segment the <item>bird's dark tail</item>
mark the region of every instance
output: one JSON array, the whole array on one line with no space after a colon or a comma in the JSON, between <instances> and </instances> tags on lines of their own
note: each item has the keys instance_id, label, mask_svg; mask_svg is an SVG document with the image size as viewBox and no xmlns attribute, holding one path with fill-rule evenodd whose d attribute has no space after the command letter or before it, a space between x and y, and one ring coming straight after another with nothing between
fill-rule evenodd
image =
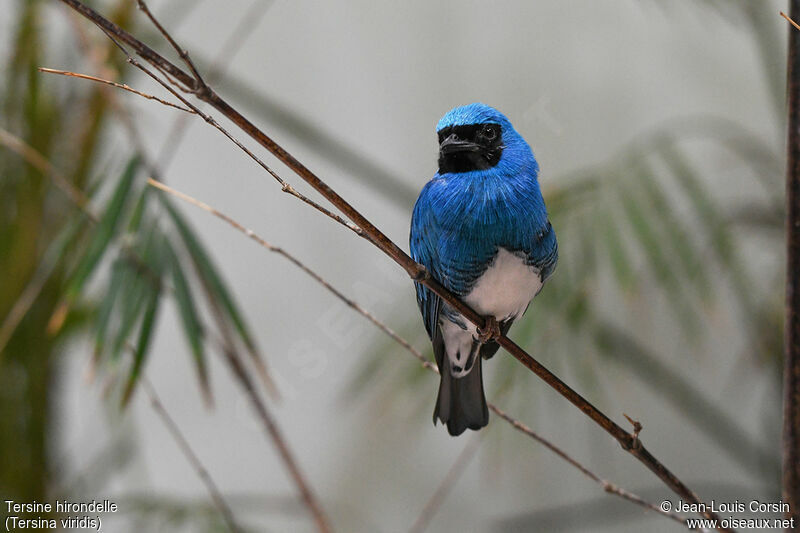
<instances>
[{"instance_id":1,"label":"bird's dark tail","mask_svg":"<svg viewBox=\"0 0 800 533\"><path fill-rule=\"evenodd\" d=\"M477 357L470 372L462 378L455 378L451 375L440 333L438 331L434 343L434 351L440 371L440 386L436 405L433 416L434 425L438 419L447 426L449 434L453 436L459 435L467 429L478 430L488 424L489 416L482 380L482 357Z\"/></svg>"}]
</instances>

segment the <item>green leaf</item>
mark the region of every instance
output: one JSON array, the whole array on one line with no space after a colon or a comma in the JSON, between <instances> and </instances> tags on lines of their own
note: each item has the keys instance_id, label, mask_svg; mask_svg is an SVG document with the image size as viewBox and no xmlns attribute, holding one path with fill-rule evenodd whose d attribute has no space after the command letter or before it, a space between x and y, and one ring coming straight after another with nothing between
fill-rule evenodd
<instances>
[{"instance_id":1,"label":"green leaf","mask_svg":"<svg viewBox=\"0 0 800 533\"><path fill-rule=\"evenodd\" d=\"M174 286L174 294L178 307L185 336L193 354L203 395L207 402L211 403L211 395L204 348L204 329L197 313L194 299L188 282L183 272L182 267L177 255L168 241L165 241L164 251L167 262L171 272Z\"/></svg>"},{"instance_id":2,"label":"green leaf","mask_svg":"<svg viewBox=\"0 0 800 533\"><path fill-rule=\"evenodd\" d=\"M233 325L252 358L261 377L267 387L274 391L272 383L267 373L264 362L259 353L244 321L223 281L217 272L210 258L187 223L163 193L159 193L159 198L171 217L194 264L204 288L208 293L209 297L214 305L221 304L218 309L225 314L225 318Z\"/></svg>"},{"instance_id":3,"label":"green leaf","mask_svg":"<svg viewBox=\"0 0 800 533\"><path fill-rule=\"evenodd\" d=\"M682 188L693 207L701 223L699 227L708 233L708 244L712 249L718 261L726 267L725 271L730 277L738 298L743 309L753 309L756 305L752 298L751 289L752 285L736 254L733 235L729 230L724 218L718 209L713 199L703 185L700 178L682 153L670 143L661 148L661 156Z\"/></svg>"},{"instance_id":4,"label":"green leaf","mask_svg":"<svg viewBox=\"0 0 800 533\"><path fill-rule=\"evenodd\" d=\"M646 257L651 269L658 279L669 289L677 288L678 281L671 269L662 249L661 241L652 225L651 220L645 213L638 198L634 197L633 192L629 187L620 186L620 195L622 206L634 235Z\"/></svg>"},{"instance_id":5,"label":"green leaf","mask_svg":"<svg viewBox=\"0 0 800 533\"><path fill-rule=\"evenodd\" d=\"M162 256L159 250L160 241L165 239L155 226L149 226L144 244L136 248L125 248L120 252L129 266L130 275L123 287L119 325L112 348L111 355L112 359L117 360L123 348L139 320L140 315L149 295L154 291L160 291L162 266Z\"/></svg>"},{"instance_id":6,"label":"green leaf","mask_svg":"<svg viewBox=\"0 0 800 533\"><path fill-rule=\"evenodd\" d=\"M686 293L686 288L677 277L663 249L663 242L651 222L651 218L645 213L639 199L634 196L635 191L623 184L619 189L619 193L624 211L627 217L634 235L656 279L661 285L671 304L675 309L675 314L680 324L686 333L691 336L696 336L699 331L699 318Z\"/></svg>"},{"instance_id":7,"label":"green leaf","mask_svg":"<svg viewBox=\"0 0 800 533\"><path fill-rule=\"evenodd\" d=\"M651 220L657 223L664 241L674 253L673 257L678 260L672 262L681 268L686 279L690 280L703 300L708 302L711 296L711 284L707 270L707 265L701 259L683 225L676 215L673 208L659 185L658 180L647 161L643 158L636 158L635 171L639 178L637 182L653 209Z\"/></svg>"},{"instance_id":8,"label":"green leaf","mask_svg":"<svg viewBox=\"0 0 800 533\"><path fill-rule=\"evenodd\" d=\"M128 228L127 229L129 233L136 233L140 227L146 208L147 201L151 188L149 187L145 187L140 195L128 224Z\"/></svg>"},{"instance_id":9,"label":"green leaf","mask_svg":"<svg viewBox=\"0 0 800 533\"><path fill-rule=\"evenodd\" d=\"M79 295L85 283L92 273L104 254L119 225L139 164L139 157L134 157L129 162L99 222L84 258L76 268L66 289L67 300L72 301Z\"/></svg>"},{"instance_id":10,"label":"green leaf","mask_svg":"<svg viewBox=\"0 0 800 533\"><path fill-rule=\"evenodd\" d=\"M122 398L122 407L127 406L140 376L146 357L149 352L148 348L152 337L153 326L156 320L161 300L160 295L161 291L160 286L156 286L150 291L145 310L140 327L138 340L134 354L134 360Z\"/></svg>"},{"instance_id":11,"label":"green leaf","mask_svg":"<svg viewBox=\"0 0 800 533\"><path fill-rule=\"evenodd\" d=\"M604 210L601 216L601 221L600 226L602 227L601 236L603 240L605 248L611 263L612 269L618 284L623 290L630 291L634 288L638 281L631 263L631 260L625 248L623 237L614 219L609 210Z\"/></svg>"},{"instance_id":12,"label":"green leaf","mask_svg":"<svg viewBox=\"0 0 800 533\"><path fill-rule=\"evenodd\" d=\"M127 287L130 273L126 267L126 263L125 259L121 257L117 257L112 266L111 276L100 307L98 311L98 315L96 325L94 357L95 364L99 361L104 351L108 332L112 320L112 316L117 298L120 293L122 287Z\"/></svg>"}]
</instances>

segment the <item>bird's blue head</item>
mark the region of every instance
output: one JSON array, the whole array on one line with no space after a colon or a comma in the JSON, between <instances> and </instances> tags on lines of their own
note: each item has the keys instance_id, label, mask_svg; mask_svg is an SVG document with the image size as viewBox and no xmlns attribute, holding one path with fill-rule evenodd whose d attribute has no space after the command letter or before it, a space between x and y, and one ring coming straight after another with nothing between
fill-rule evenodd
<instances>
[{"instance_id":1,"label":"bird's blue head","mask_svg":"<svg viewBox=\"0 0 800 533\"><path fill-rule=\"evenodd\" d=\"M439 174L479 171L495 168L501 171L518 172L524 167L535 176L538 172L538 166L529 146L513 127L509 120L500 112L486 104L474 103L452 109L441 118L437 126L440 147L439 156Z\"/></svg>"}]
</instances>

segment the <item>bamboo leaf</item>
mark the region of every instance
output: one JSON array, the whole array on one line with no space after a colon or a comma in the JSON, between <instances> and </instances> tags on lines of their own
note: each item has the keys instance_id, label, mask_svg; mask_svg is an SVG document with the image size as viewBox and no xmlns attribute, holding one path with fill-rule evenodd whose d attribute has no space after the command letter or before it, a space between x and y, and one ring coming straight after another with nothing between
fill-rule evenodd
<instances>
[{"instance_id":1,"label":"bamboo leaf","mask_svg":"<svg viewBox=\"0 0 800 533\"><path fill-rule=\"evenodd\" d=\"M634 191L628 187L620 186L619 193L623 208L635 237L656 279L661 285L671 304L675 309L675 314L680 324L686 333L691 336L696 336L699 331L699 319L685 292L685 285L680 283L663 251L662 241L655 230L650 219L645 213L638 199L634 197Z\"/></svg>"},{"instance_id":2,"label":"bamboo leaf","mask_svg":"<svg viewBox=\"0 0 800 533\"><path fill-rule=\"evenodd\" d=\"M164 239L155 226L150 226L143 245L138 248L125 250L121 252L129 266L130 275L123 287L119 325L112 348L111 355L112 359L117 360L123 348L136 326L148 297L153 290L160 289L162 268L161 263L162 258L158 250L159 239Z\"/></svg>"},{"instance_id":3,"label":"bamboo leaf","mask_svg":"<svg viewBox=\"0 0 800 533\"><path fill-rule=\"evenodd\" d=\"M702 300L708 302L711 296L711 285L705 264L698 255L690 237L684 229L683 224L678 218L660 186L656 177L647 161L643 158L637 158L636 173L639 178L637 182L653 210L651 218L662 229L661 234L670 248L674 253L675 263L681 268L686 279L691 280Z\"/></svg>"},{"instance_id":4,"label":"bamboo leaf","mask_svg":"<svg viewBox=\"0 0 800 533\"><path fill-rule=\"evenodd\" d=\"M149 187L145 187L140 195L129 221L127 231L134 234L139 230L145 211L151 188Z\"/></svg>"},{"instance_id":5,"label":"bamboo leaf","mask_svg":"<svg viewBox=\"0 0 800 533\"><path fill-rule=\"evenodd\" d=\"M207 402L211 404L211 394L203 341L204 337L204 329L197 313L194 299L188 282L184 274L178 257L168 241L165 240L164 253L171 272L174 288L174 295L177 302L185 337L191 349L194 358L203 395Z\"/></svg>"},{"instance_id":6,"label":"bamboo leaf","mask_svg":"<svg viewBox=\"0 0 800 533\"><path fill-rule=\"evenodd\" d=\"M134 360L122 398L122 404L123 408L127 406L140 376L146 357L149 352L149 345L152 338L153 327L156 320L161 300L160 295L161 291L159 286L155 286L150 291L147 299L147 303L140 328L138 340L134 354Z\"/></svg>"},{"instance_id":7,"label":"bamboo leaf","mask_svg":"<svg viewBox=\"0 0 800 533\"><path fill-rule=\"evenodd\" d=\"M138 158L134 157L129 161L99 222L85 256L76 268L72 276L66 291L68 300L74 300L80 293L85 283L92 273L104 254L119 225L139 164Z\"/></svg>"},{"instance_id":8,"label":"bamboo leaf","mask_svg":"<svg viewBox=\"0 0 800 533\"><path fill-rule=\"evenodd\" d=\"M623 237L613 217L608 210L604 210L601 216L601 224L602 228L601 235L603 239L605 248L609 258L615 278L618 284L623 290L630 291L634 288L637 282L636 276L629 256L625 249Z\"/></svg>"},{"instance_id":9,"label":"bamboo leaf","mask_svg":"<svg viewBox=\"0 0 800 533\"><path fill-rule=\"evenodd\" d=\"M116 302L122 287L128 285L129 272L126 268L126 262L122 257L118 257L112 266L112 270L108 285L100 307L98 311L98 316L96 324L94 359L95 364L97 364L103 353Z\"/></svg>"},{"instance_id":10,"label":"bamboo leaf","mask_svg":"<svg viewBox=\"0 0 800 533\"><path fill-rule=\"evenodd\" d=\"M661 148L661 156L670 169L677 182L681 185L701 222L700 226L708 232L708 243L720 263L725 266L725 270L730 277L743 309L752 309L756 306L753 301L750 289L752 285L736 254L733 236L729 230L724 218L716 206L711 196L706 190L698 176L683 154L670 143Z\"/></svg>"},{"instance_id":11,"label":"bamboo leaf","mask_svg":"<svg viewBox=\"0 0 800 533\"><path fill-rule=\"evenodd\" d=\"M241 315L233 299L205 250L187 223L164 194L159 194L159 198L171 217L191 258L204 287L215 304L220 304L219 308L226 320L232 324L248 351L259 373L262 380L270 391L275 393L274 385L268 375L265 364Z\"/></svg>"},{"instance_id":12,"label":"bamboo leaf","mask_svg":"<svg viewBox=\"0 0 800 533\"><path fill-rule=\"evenodd\" d=\"M651 269L658 279L669 289L673 289L678 286L678 281L671 269L662 249L661 242L648 217L643 210L638 200L629 188L624 186L619 188L622 206L634 235L646 257Z\"/></svg>"}]
</instances>

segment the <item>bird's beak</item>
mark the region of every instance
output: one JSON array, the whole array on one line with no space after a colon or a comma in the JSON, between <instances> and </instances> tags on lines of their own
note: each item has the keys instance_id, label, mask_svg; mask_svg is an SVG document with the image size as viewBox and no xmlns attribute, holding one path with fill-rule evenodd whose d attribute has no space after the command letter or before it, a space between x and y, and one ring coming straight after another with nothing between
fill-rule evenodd
<instances>
[{"instance_id":1,"label":"bird's beak","mask_svg":"<svg viewBox=\"0 0 800 533\"><path fill-rule=\"evenodd\" d=\"M440 152L445 155L460 152L475 152L480 150L480 148L476 143L469 141L460 139L455 133L453 133L443 140L440 144Z\"/></svg>"}]
</instances>

